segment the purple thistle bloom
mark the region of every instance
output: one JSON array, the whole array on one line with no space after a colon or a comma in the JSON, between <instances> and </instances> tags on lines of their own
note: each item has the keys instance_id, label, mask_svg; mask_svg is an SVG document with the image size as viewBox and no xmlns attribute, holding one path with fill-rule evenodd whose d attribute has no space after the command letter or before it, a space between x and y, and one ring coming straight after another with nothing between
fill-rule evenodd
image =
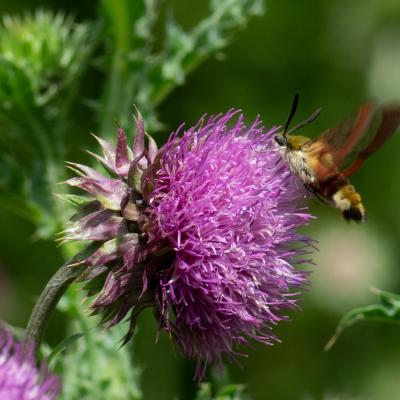
<instances>
[{"instance_id":1,"label":"purple thistle bloom","mask_svg":"<svg viewBox=\"0 0 400 400\"><path fill-rule=\"evenodd\" d=\"M14 340L11 333L0 327L0 400L54 400L58 398L60 393L60 383L58 378L48 373L46 364L42 364L37 370L33 351L25 351L23 343L19 343Z\"/></svg>"},{"instance_id":2,"label":"purple thistle bloom","mask_svg":"<svg viewBox=\"0 0 400 400\"><path fill-rule=\"evenodd\" d=\"M132 335L137 315L144 307L153 306L161 328L167 330L186 356L198 360L197 376L201 378L208 362L220 364L222 355L234 356L238 345L254 339L271 345L277 339L271 332L271 328L286 317L283 310L296 307L297 293L307 281L308 272L296 270L293 265L310 261L303 258L310 252L311 240L297 233L297 228L307 223L311 217L301 206L303 194L297 187L291 174L276 151L273 138L276 128L266 132L258 119L249 127L244 126L242 114L233 110L224 115L201 119L197 125L187 130L180 137L179 129L159 151L149 136L148 150L145 146L143 124L139 116L137 133L132 151L128 148L125 134L120 130L116 150L100 139L104 157L95 156L118 178L107 178L86 166L72 165L83 176L67 181L71 185L80 187L97 199L87 200L65 233L65 240L99 240L99 249L82 263L88 266L81 279L88 280L90 293L98 295L91 307L95 313L101 313L110 326L117 324L130 312L131 325L126 340Z\"/></svg>"}]
</instances>

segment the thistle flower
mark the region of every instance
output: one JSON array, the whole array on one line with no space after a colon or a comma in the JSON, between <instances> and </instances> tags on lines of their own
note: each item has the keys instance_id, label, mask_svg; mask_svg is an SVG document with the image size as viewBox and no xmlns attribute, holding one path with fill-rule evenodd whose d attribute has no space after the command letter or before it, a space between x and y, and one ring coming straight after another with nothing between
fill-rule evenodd
<instances>
[{"instance_id":1,"label":"thistle flower","mask_svg":"<svg viewBox=\"0 0 400 400\"><path fill-rule=\"evenodd\" d=\"M202 378L207 362L221 363L221 355L234 356L237 346L251 338L271 345L277 339L271 332L271 328L286 317L283 310L296 307L296 293L307 281L307 272L296 270L293 264L307 262L303 256L308 253L311 240L295 232L298 227L308 222L311 218L299 204L302 196L286 166L280 160L274 146L273 129L266 132L259 119L247 128L239 111L230 110L227 114L200 120L198 124L180 134L180 128L159 151L149 135L146 149L143 122L139 115L133 151L128 148L125 133L120 128L116 148L99 138L104 154L96 157L115 177L106 177L85 165L68 164L81 175L66 182L87 191L91 197L85 199L74 196L70 200L82 206L64 234L64 240L90 240L99 242L99 249L80 263L87 266L80 280L88 280L89 293L97 295L91 307L95 314L100 313L109 326L117 324L129 314L131 327L125 339L129 339L133 332L137 315L144 307L153 307L161 329L166 330L185 355L198 360L197 376Z\"/></svg>"},{"instance_id":2,"label":"thistle flower","mask_svg":"<svg viewBox=\"0 0 400 400\"><path fill-rule=\"evenodd\" d=\"M11 333L0 327L0 398L3 400L54 400L58 398L60 393L60 383L58 378L49 373L45 364L43 364L37 370L34 357L32 351L25 351L23 343L19 343L14 340Z\"/></svg>"}]
</instances>

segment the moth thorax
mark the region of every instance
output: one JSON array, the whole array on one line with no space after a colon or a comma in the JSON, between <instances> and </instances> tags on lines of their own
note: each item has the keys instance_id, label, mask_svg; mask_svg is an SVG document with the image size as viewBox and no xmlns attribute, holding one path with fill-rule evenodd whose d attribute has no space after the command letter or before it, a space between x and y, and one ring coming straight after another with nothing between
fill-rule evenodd
<instances>
[{"instance_id":1,"label":"moth thorax","mask_svg":"<svg viewBox=\"0 0 400 400\"><path fill-rule=\"evenodd\" d=\"M305 184L311 184L316 181L314 173L308 162L307 158L305 154L302 150L292 150L288 149L283 156L289 166L289 167L293 174L300 178Z\"/></svg>"}]
</instances>

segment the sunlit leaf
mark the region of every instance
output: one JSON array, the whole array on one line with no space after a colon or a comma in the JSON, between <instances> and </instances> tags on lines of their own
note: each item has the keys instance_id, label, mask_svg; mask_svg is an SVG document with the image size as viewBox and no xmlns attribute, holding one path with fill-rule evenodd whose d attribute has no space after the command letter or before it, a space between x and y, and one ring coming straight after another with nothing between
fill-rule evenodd
<instances>
[{"instance_id":1,"label":"sunlit leaf","mask_svg":"<svg viewBox=\"0 0 400 400\"><path fill-rule=\"evenodd\" d=\"M380 302L375 304L356 308L350 311L343 316L339 323L335 333L324 348L329 351L336 342L338 338L343 332L344 330L357 323L363 321L380 322L400 324L400 295L387 292L375 288L371 290L377 295Z\"/></svg>"}]
</instances>

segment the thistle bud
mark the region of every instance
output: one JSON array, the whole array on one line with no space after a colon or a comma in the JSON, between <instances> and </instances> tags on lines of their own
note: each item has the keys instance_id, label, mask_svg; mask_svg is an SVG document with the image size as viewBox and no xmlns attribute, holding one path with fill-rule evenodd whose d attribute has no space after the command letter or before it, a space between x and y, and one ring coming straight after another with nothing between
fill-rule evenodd
<instances>
[{"instance_id":1,"label":"thistle bud","mask_svg":"<svg viewBox=\"0 0 400 400\"><path fill-rule=\"evenodd\" d=\"M74 23L72 19L60 13L56 14L46 11L38 11L33 14L28 14L22 17L14 16L4 16L0 29L0 110L9 118L18 121L22 113L33 109L51 105L47 113L54 114L66 99L66 94L87 62L94 42L88 25Z\"/></svg>"}]
</instances>

